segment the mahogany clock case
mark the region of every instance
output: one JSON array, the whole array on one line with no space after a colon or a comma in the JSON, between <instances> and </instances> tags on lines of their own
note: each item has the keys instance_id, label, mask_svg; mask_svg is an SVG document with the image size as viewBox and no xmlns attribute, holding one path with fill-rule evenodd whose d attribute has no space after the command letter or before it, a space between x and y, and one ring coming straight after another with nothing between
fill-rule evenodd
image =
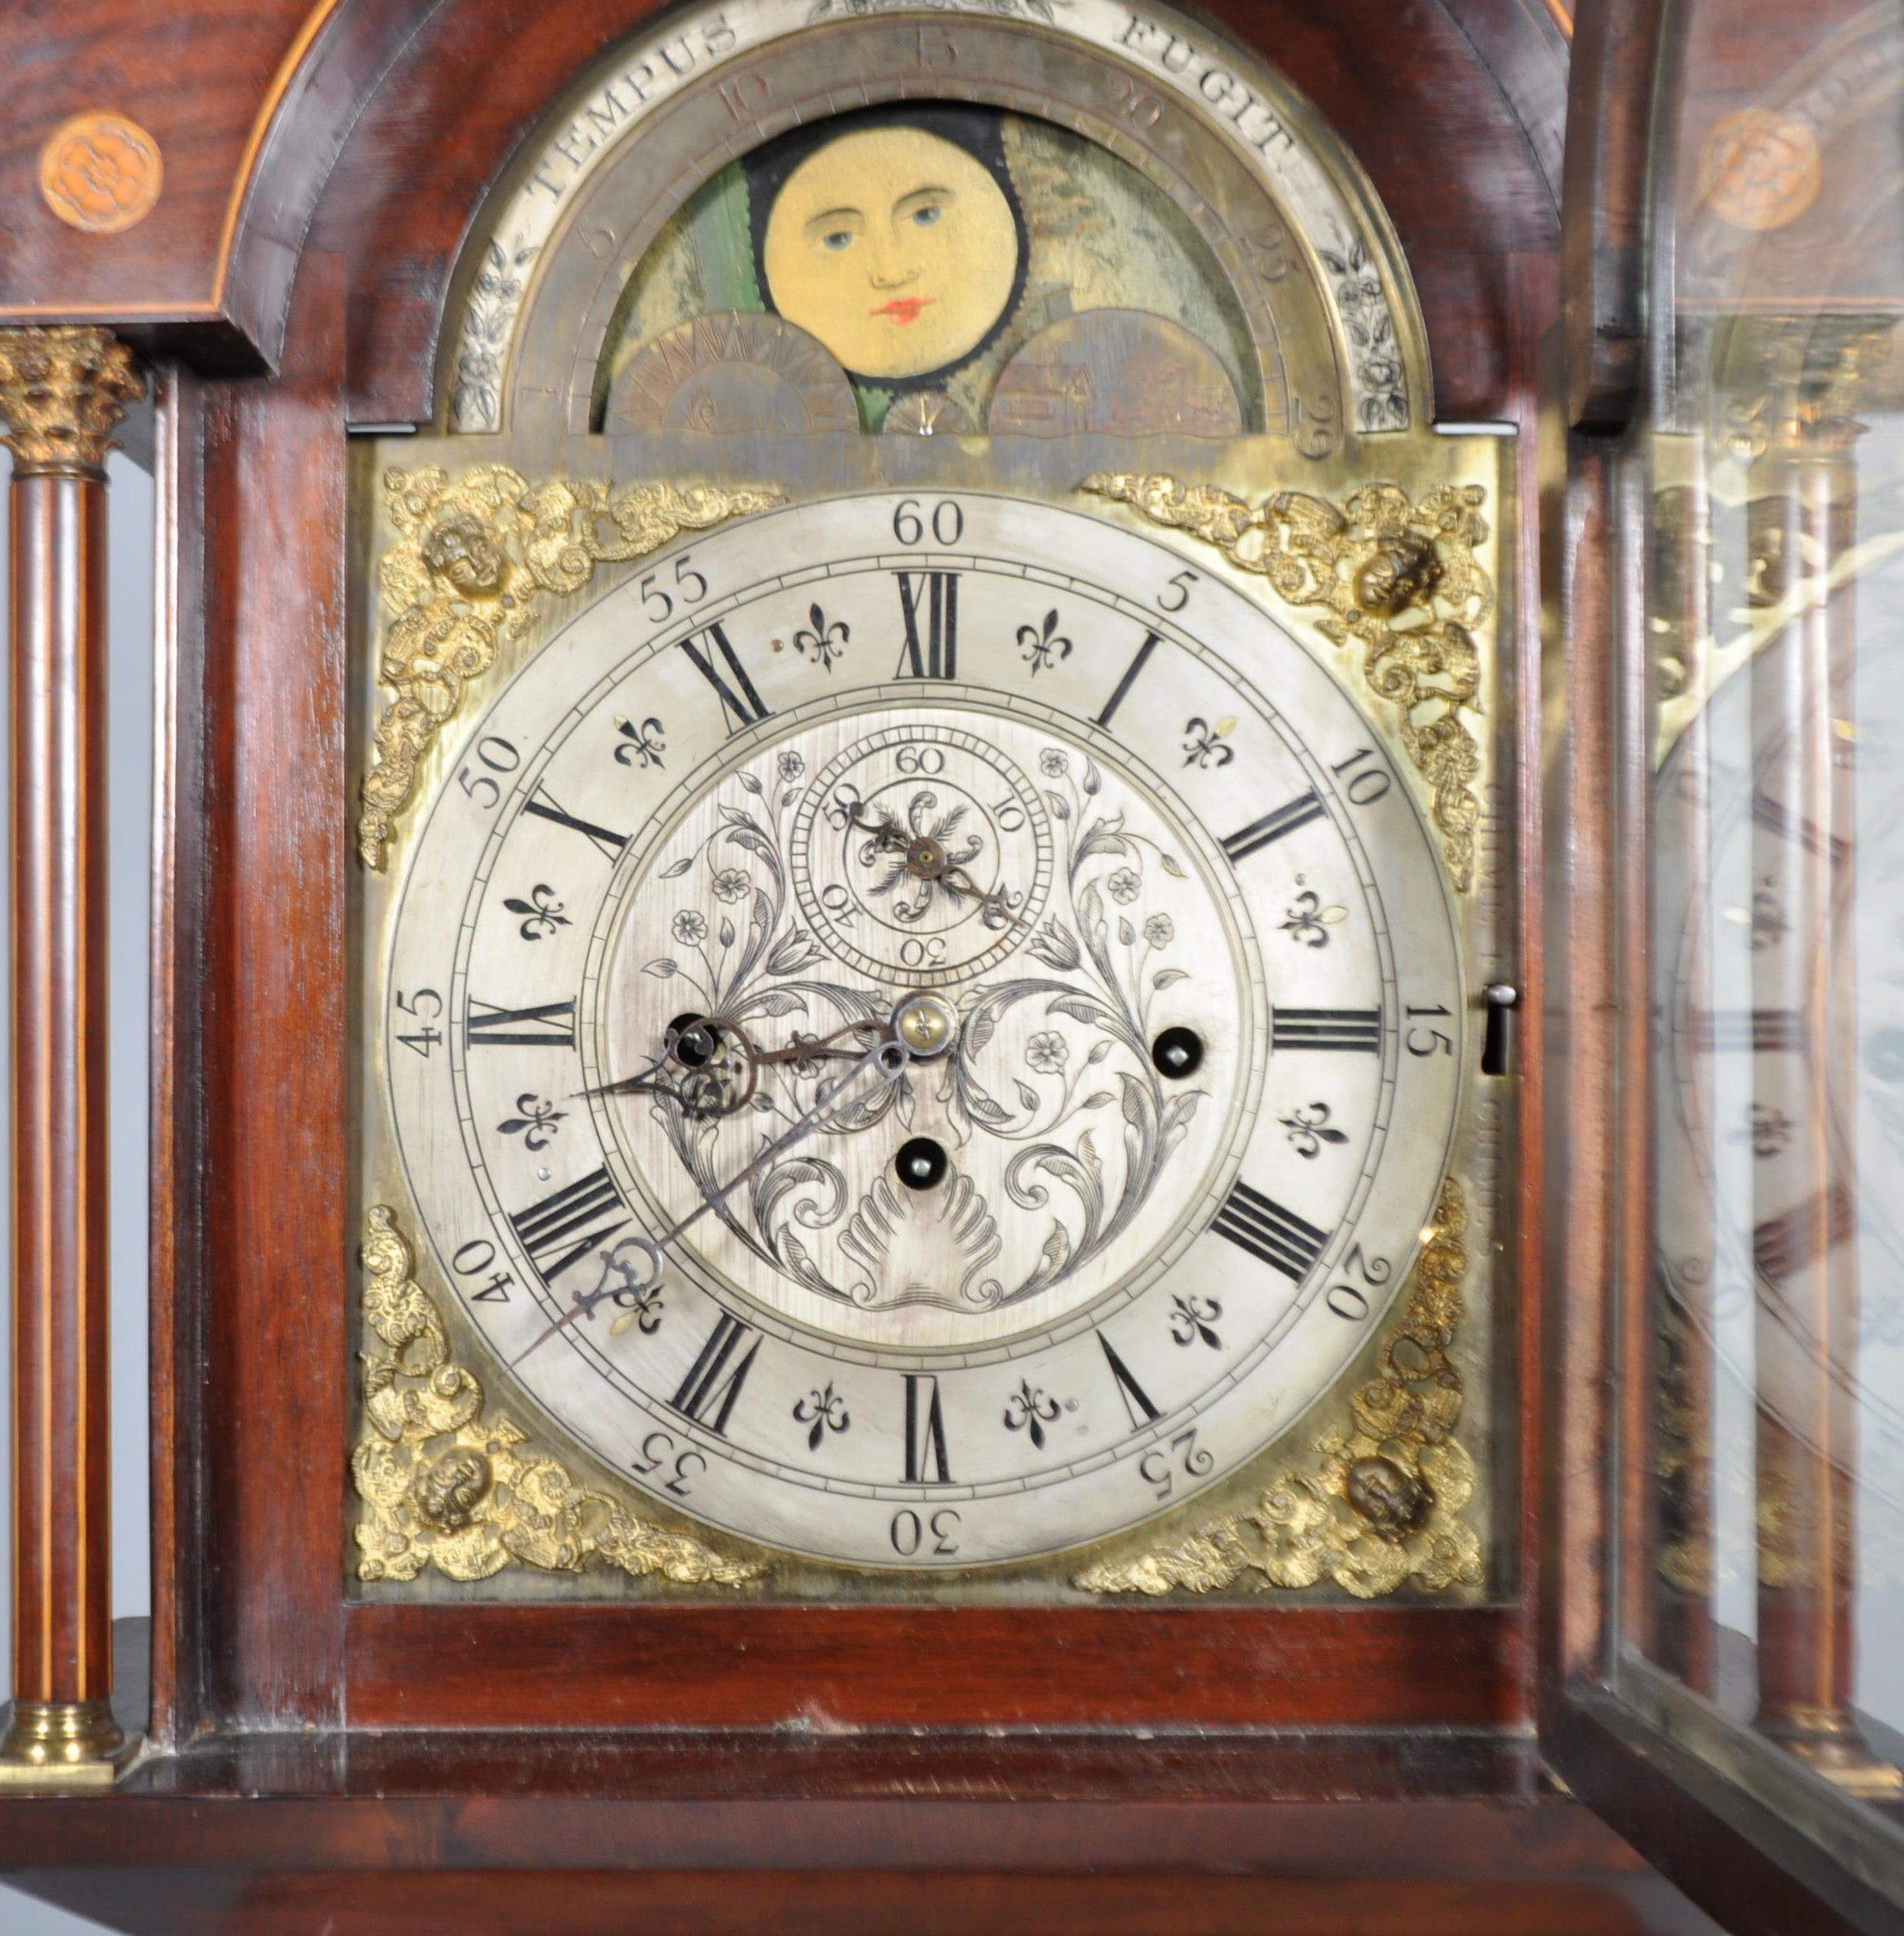
<instances>
[{"instance_id":1,"label":"mahogany clock case","mask_svg":"<svg viewBox=\"0 0 1904 1936\"><path fill-rule=\"evenodd\" d=\"M366 1417L354 1441L366 1597L398 1601L622 1595L675 1600L903 1597L908 1561L936 1598L1222 1592L1242 1580L1370 1596L1484 1593L1511 1565L1488 1345L1512 1085L1498 1072L1460 1081L1471 1003L1447 956L1449 916L1390 851L1397 838L1446 873L1474 972L1512 972L1502 735L1495 637L1515 621L1493 582L1511 557L1511 442L1421 423L1427 382L1420 327L1391 237L1351 160L1266 74L1114 12L1033 34L1025 25L968 22L950 44L885 20L811 25L806 13L756 5L687 12L582 82L490 197L444 332L445 436L364 440L354 510ZM1144 1051L1156 1000L1205 1002L1205 964L1230 957L1195 896L1165 912L1179 865L1120 775L1139 747L1197 813L1248 823L1282 1070L1268 1150L1245 1160L1316 1301L1274 1320L1279 1412L1245 1397L1262 1291L1206 1249L1158 1286L1159 1312L1086 1335L1067 1316L1151 1192L1193 1187L1267 1022L1226 998L1198 1012L1208 1053L1168 1096ZM821 1069L761 1074L677 1121L613 1080L690 998L717 1002L743 1040L943 981L968 1015L943 1066L858 1108L849 1143L816 1132L702 1233L727 1229L710 1309L683 1279L628 1286L631 1200L652 1188L652 1228L684 1216L772 1130L787 1131ZM874 848L827 860L834 789L885 769L871 740L835 772L821 721L893 732L929 695L960 695L887 778L917 834L976 859L1003 842L992 940L968 963L957 948L957 886L912 906ZM1266 1562L1209 1567L1186 1557L1226 1515L1256 1538L1255 1500L1281 1487L1326 1497L1336 1468L1309 1474L1328 1362L1364 1398L1358 1443L1330 1457L1434 1501L1401 1537L1357 1533L1358 1519L1265 1535ZM904 304L883 281L870 328L850 228L821 247L787 225L790 198L863 198L874 184L911 207L909 167L964 183L927 207ZM1105 45L1188 51L1267 164L1256 171L1195 120L1169 123ZM1323 702L1307 664L1361 693L1324 731L1336 779L1273 779L1236 679L1274 694L1286 724ZM499 1500L565 1485L544 1429L499 1446L497 1420L522 1387L595 1455L581 1504L542 1517ZM871 1155L901 1116L961 1151L939 1194L893 1194ZM1431 1223L1442 1234L1416 1274L1451 1303L1385 1359L1404 1259ZM804 1572L789 1554L709 1548L696 1524L799 1528L777 1544L826 1553L845 1540L853 1570ZM1245 1407L1255 1446L1299 1413L1259 1468L1182 1376L1194 1364ZM1315 784L1350 796L1338 811L1367 862L1301 850ZM1142 1535L1013 1574L974 1563L1076 1547L1194 1492ZM1387 1235L1323 1208L1357 1170L1395 1208ZM581 1278L608 1266L613 1322L549 1331ZM1407 983L1370 1009L1306 1007L1376 974L1387 946ZM1307 661L1267 628L1252 574L1321 634ZM1226 517L1270 486L1262 542L1225 549L1201 498ZM757 742L772 755L695 808L703 762ZM1343 575L1400 571L1388 608L1341 605ZM655 827L702 813L693 850L642 858ZM803 1359L770 1315L850 1334ZM1145 958L1081 970L1073 931ZM981 800L980 769L1011 783L1013 833ZM554 681L580 676L572 712L531 724ZM1356 915L1357 865L1375 864L1385 913ZM474 1486L473 1508L412 1515L412 1501ZM957 97L894 96L955 67ZM1402 720L1393 783L1370 736ZM1425 850L1404 803L1411 782L1435 826ZM645 641L654 652L600 687L602 668ZM1074 1232L1033 1205L1080 1198ZM1100 1518L1067 1521L1064 1500L1096 1497ZM1288 832L1262 800L1300 794ZM647 1379L659 1411L618 1408Z\"/></svg>"},{"instance_id":2,"label":"mahogany clock case","mask_svg":"<svg viewBox=\"0 0 1904 1936\"><path fill-rule=\"evenodd\" d=\"M248 1001L227 1013L175 1009L167 1089L204 1104L176 1110L172 1197L180 1248L175 1347L190 1365L201 1339L209 1374L191 1404L159 1408L185 1436L160 1497L212 1535L220 1561L204 1574L162 1540L155 1611L154 1712L161 1738L190 1719L346 1720L355 1726L725 1724L770 1722L799 1707L860 1725L1021 1722L1509 1725L1527 1712L1521 1581L1509 1567L1483 1606L979 1608L345 1604L342 1513L257 1462L258 1399L276 1415L263 1445L297 1444L304 1472L343 1468L335 1394L315 1369L348 1362L355 1287L311 1270L309 1259L354 1253L356 1216L346 1191L350 1019L343 995L355 864L341 845L337 784L287 789L273 768L344 775L349 558L361 556L344 428L424 414L436 311L415 301L416 274L456 155L404 181L402 288L387 284L398 211L367 180L379 103L443 89L462 141L499 109L491 87L459 95L413 45L359 123L318 207L273 383L206 386L181 372L167 399L166 463L187 579L175 614L176 736L167 756L182 806L162 928L189 979L214 989L241 966ZM1474 247L1456 247L1445 196L1408 268L1422 296L1440 416L1524 421L1532 385L1528 358L1551 282L1552 191L1520 133L1500 123L1489 137L1503 163L1473 210ZM1337 130L1369 169L1407 248L1408 173L1386 183L1350 116ZM1490 331L1445 286L1487 274L1500 324ZM1525 622L1501 636L1505 685L1524 677ZM1532 1332L1507 1298L1500 1318L1508 1352L1528 1350ZM404 407L392 409L406 309L413 318ZM1299 89L1288 53L1318 29L1289 22L1276 57ZM548 26L517 54L550 59ZM953 1667L925 1678L907 1669L923 1656ZM599 45L569 47L571 77ZM278 1536L285 1510L295 1510L301 1537ZM298 1364L295 1386L260 1372ZM271 1292L288 1271L300 1294Z\"/></svg>"},{"instance_id":3,"label":"mahogany clock case","mask_svg":"<svg viewBox=\"0 0 1904 1936\"><path fill-rule=\"evenodd\" d=\"M1532 1709L1531 1521L1538 1450L1538 1332L1532 1307L1501 1301L1501 1386L1522 1419L1500 1550L1515 1556L1477 1606L1009 1607L369 1604L349 1597L347 1471L358 1207L352 1197L352 850L349 816L353 560L362 561L351 431L436 419L449 388L440 345L465 241L500 170L568 87L641 22L633 8L574 17L467 5L340 10L262 154L213 305L194 317L181 285L197 190L185 175L163 227L132 232L118 277L150 276L178 319L140 326L160 363L165 687L157 935L153 1740L163 1746L213 1729L767 1725L802 1712L848 1726L1525 1726ZM1305 93L1371 178L1419 295L1436 419L1518 425L1518 530L1502 534L1501 675L1516 735L1505 756L1525 775L1533 756L1532 528L1535 346L1555 315L1559 61L1551 26L1518 8L1418 7L1403 18L1351 8L1218 10L1218 23ZM16 255L9 286L68 292L67 308L131 307L120 284L86 291L31 242ZM1522 943L1519 1069L1524 1122L1538 1123L1538 960L1531 938ZM1528 1130L1504 1283L1532 1281L1538 1157ZM104 22L82 6L42 25L44 45L75 57ZM1515 851L1538 851L1534 790L1512 784ZM1538 934L1532 877L1520 870L1513 929ZM210 127L236 107L208 76L201 110ZM15 156L40 138L37 111L14 117ZM217 369L269 359L275 373L231 381Z\"/></svg>"}]
</instances>

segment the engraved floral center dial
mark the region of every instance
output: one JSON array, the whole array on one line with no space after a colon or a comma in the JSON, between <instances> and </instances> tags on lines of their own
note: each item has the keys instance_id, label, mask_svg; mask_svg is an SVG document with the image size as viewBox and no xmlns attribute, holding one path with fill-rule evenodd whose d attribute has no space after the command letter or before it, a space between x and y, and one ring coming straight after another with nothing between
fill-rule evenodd
<instances>
[{"instance_id":1,"label":"engraved floral center dial","mask_svg":"<svg viewBox=\"0 0 1904 1936\"><path fill-rule=\"evenodd\" d=\"M1444 1176L1459 1097L1465 1002L1444 874L1407 781L1325 658L1165 544L1100 517L980 493L848 495L753 518L654 556L541 647L453 747L400 880L381 998L394 1151L436 1268L521 1396L632 1486L731 1533L854 1566L964 1568L1089 1542L1176 1503L1268 1447L1366 1345L1405 1275Z\"/></svg>"},{"instance_id":2,"label":"engraved floral center dial","mask_svg":"<svg viewBox=\"0 0 1904 1936\"><path fill-rule=\"evenodd\" d=\"M955 1348L1052 1323L1131 1276L1177 1233L1234 1136L1262 1031L1247 911L1219 854L1131 774L1046 723L941 705L821 719L739 760L654 845L627 866L603 904L607 1067L622 1071L650 1062L681 1016L709 1018L706 1054L690 1068L675 1053L679 1093L643 1089L608 1116L608 1132L658 1214L676 1220L854 1060L908 990L932 991L945 1027L898 1082L847 1096L744 1194L698 1225L692 1247L723 1289L748 1291L797 1321L868 1343ZM1161 1066L1153 1044L1185 1029L1208 1049L1193 1075ZM922 1143L944 1155L924 1185L898 1162Z\"/></svg>"}]
</instances>

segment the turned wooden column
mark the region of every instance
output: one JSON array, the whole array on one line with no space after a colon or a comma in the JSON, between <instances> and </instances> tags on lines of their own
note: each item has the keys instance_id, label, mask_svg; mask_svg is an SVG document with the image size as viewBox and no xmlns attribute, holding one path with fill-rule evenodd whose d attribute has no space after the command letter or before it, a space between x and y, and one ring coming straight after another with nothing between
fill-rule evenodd
<instances>
[{"instance_id":1,"label":"turned wooden column","mask_svg":"<svg viewBox=\"0 0 1904 1936\"><path fill-rule=\"evenodd\" d=\"M143 390L128 351L103 328L65 327L0 332L0 411L14 463L10 493L12 696L12 1529L15 1709L0 1751L0 1785L85 1786L110 1781L126 1747L112 1715L109 1390L106 732L106 449L126 403Z\"/></svg>"}]
</instances>

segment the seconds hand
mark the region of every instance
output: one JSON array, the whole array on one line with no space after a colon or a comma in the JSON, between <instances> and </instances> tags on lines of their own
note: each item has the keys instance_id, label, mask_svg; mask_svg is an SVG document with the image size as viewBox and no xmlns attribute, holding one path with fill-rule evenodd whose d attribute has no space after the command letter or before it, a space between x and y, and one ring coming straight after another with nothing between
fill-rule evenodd
<instances>
[{"instance_id":1,"label":"seconds hand","mask_svg":"<svg viewBox=\"0 0 1904 1936\"><path fill-rule=\"evenodd\" d=\"M628 1238L615 1247L616 1250L632 1249L641 1254L649 1267L638 1283L632 1271L623 1267L629 1280L621 1289L642 1291L659 1281L664 1264L663 1249L759 1172L771 1160L805 1135L838 1100L841 1093L869 1071L877 1071L885 1084L898 1080L912 1058L907 1044L888 1034L834 1085L824 1088L813 1105L780 1136L767 1145L742 1169L714 1193L703 1192L701 1203L657 1239ZM593 1292L575 1294L572 1311L554 1322L510 1362L513 1369L551 1338L580 1318L590 1315L602 1301L619 1293L606 1288L605 1284Z\"/></svg>"}]
</instances>

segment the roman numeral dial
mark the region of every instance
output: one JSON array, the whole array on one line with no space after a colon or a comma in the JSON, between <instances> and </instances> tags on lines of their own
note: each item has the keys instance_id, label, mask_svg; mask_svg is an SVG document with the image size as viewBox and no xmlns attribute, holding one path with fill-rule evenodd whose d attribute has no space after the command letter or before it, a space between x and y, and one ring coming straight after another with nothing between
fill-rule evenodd
<instances>
[{"instance_id":1,"label":"roman numeral dial","mask_svg":"<svg viewBox=\"0 0 1904 1936\"><path fill-rule=\"evenodd\" d=\"M1272 1046L1279 1051L1319 1050L1353 1053L1380 1054L1383 1026L1380 1008L1276 1008L1272 1012Z\"/></svg>"},{"instance_id":2,"label":"roman numeral dial","mask_svg":"<svg viewBox=\"0 0 1904 1936\"><path fill-rule=\"evenodd\" d=\"M701 634L682 640L680 648L711 687L719 702L723 720L730 736L771 716L771 710L760 698L742 660L720 623L713 623Z\"/></svg>"},{"instance_id":3,"label":"roman numeral dial","mask_svg":"<svg viewBox=\"0 0 1904 1936\"><path fill-rule=\"evenodd\" d=\"M1223 839L1223 850L1232 863L1239 863L1323 816L1326 810L1318 795L1312 789L1292 799Z\"/></svg>"},{"instance_id":4,"label":"roman numeral dial","mask_svg":"<svg viewBox=\"0 0 1904 1936\"><path fill-rule=\"evenodd\" d=\"M760 1336L730 1313L723 1312L670 1401L675 1409L717 1434L723 1436L760 1349Z\"/></svg>"},{"instance_id":5,"label":"roman numeral dial","mask_svg":"<svg viewBox=\"0 0 1904 1936\"><path fill-rule=\"evenodd\" d=\"M1206 1485L1247 1494L1264 1454L1342 1415L1396 1322L1448 1170L1472 1174L1456 1103L1488 1096L1463 938L1505 960L1495 911L1511 895L1458 896L1417 767L1393 743L1394 707L1198 556L1202 540L1101 499L1090 513L966 483L995 458L888 443L892 489L856 464L851 491L789 473L785 507L679 536L564 601L467 696L367 897L359 974L369 1103L391 1120L366 1133L361 1188L409 1189L417 1278L497 1379L489 1400L629 1514L769 1567L768 1601L880 1600L903 1571L942 1573L952 1598L1016 1604L1032 1574L1058 1583L1196 1534ZM1701 1039L1744 1056L1793 1036L1742 983ZM1811 1256L1817 1219L1763 1231L1773 1263ZM375 726L389 702L353 660L353 718ZM1493 1268L1478 1227L1469 1270Z\"/></svg>"}]
</instances>

